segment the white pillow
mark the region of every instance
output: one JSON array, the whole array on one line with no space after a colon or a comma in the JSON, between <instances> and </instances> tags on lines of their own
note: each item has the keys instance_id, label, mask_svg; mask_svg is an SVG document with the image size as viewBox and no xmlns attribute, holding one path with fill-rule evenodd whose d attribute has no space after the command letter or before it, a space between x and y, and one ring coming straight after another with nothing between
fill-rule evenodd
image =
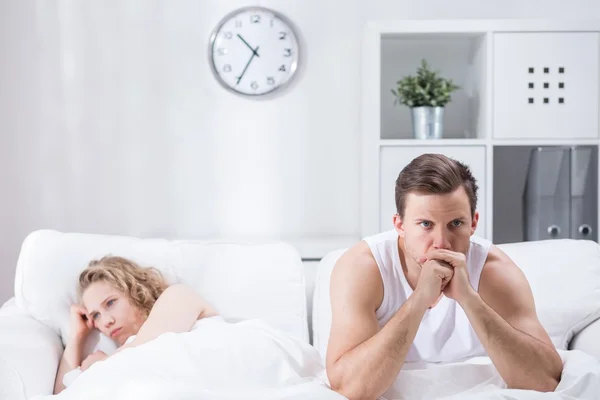
<instances>
[{"instance_id":1,"label":"white pillow","mask_svg":"<svg viewBox=\"0 0 600 400\"><path fill-rule=\"evenodd\" d=\"M557 349L566 350L573 336L600 317L600 244L586 240L558 239L552 240L525 242L499 245L502 250L521 268L528 280L533 292L538 317Z\"/></svg>"},{"instance_id":2,"label":"white pillow","mask_svg":"<svg viewBox=\"0 0 600 400\"><path fill-rule=\"evenodd\" d=\"M0 377L2 377L2 385L0 385L0 399L26 400L24 384L17 370L7 361L0 357Z\"/></svg>"},{"instance_id":3,"label":"white pillow","mask_svg":"<svg viewBox=\"0 0 600 400\"><path fill-rule=\"evenodd\" d=\"M600 244L590 241L565 239L516 243L499 245L523 271L531 285L539 320L547 331L553 343L558 349L565 350L573 336L600 317ZM345 249L332 251L322 259L317 272L313 305L313 343L324 358L331 326L331 310L329 292L330 276L336 261L344 253Z\"/></svg>"},{"instance_id":4,"label":"white pillow","mask_svg":"<svg viewBox=\"0 0 600 400\"><path fill-rule=\"evenodd\" d=\"M129 258L143 266L152 266L160 270L169 282L182 282L192 286L228 320L261 319L299 339L308 342L308 330L302 260L294 248L284 243L250 244L219 243L202 241L172 241L161 239L140 239L131 237L58 232L47 230L32 232L24 241L18 261L15 283L15 298L18 306L59 333L65 343L69 333L69 308L76 300L76 287L78 276L91 260L100 258L108 254ZM85 345L86 355L98 349L111 354L116 347L110 339L95 332Z\"/></svg>"},{"instance_id":5,"label":"white pillow","mask_svg":"<svg viewBox=\"0 0 600 400\"><path fill-rule=\"evenodd\" d=\"M312 326L313 332L313 344L325 360L331 325L330 281L332 271L336 262L347 249L341 249L330 252L323 257L317 270L317 274L315 280L315 287L313 297L313 322Z\"/></svg>"}]
</instances>

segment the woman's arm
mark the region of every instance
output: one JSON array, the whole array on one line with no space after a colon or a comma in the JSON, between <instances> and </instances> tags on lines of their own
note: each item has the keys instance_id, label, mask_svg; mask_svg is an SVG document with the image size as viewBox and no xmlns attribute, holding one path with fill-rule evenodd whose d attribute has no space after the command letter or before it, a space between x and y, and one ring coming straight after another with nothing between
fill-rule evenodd
<instances>
[{"instance_id":1,"label":"woman's arm","mask_svg":"<svg viewBox=\"0 0 600 400\"><path fill-rule=\"evenodd\" d=\"M79 367L82 362L83 348L86 338L93 329L93 325L91 321L87 316L87 312L85 308L77 303L70 306L70 336L67 342L65 349L61 358L56 378L55 379L54 394L57 394L66 388L63 383L63 378L66 373Z\"/></svg>"},{"instance_id":2,"label":"woman's arm","mask_svg":"<svg viewBox=\"0 0 600 400\"><path fill-rule=\"evenodd\" d=\"M188 332L197 320L206 317L219 315L217 311L201 297L198 293L188 286L181 284L175 284L167 288L156 301L147 319L141 327L135 339L127 345L122 346L119 350L129 347L134 347L142 344L154 339L163 333L168 332Z\"/></svg>"},{"instance_id":3,"label":"woman's arm","mask_svg":"<svg viewBox=\"0 0 600 400\"><path fill-rule=\"evenodd\" d=\"M63 378L66 373L77 368L81 365L82 359L83 340L74 340L68 342L61 358L55 381L54 390L54 394L57 394L66 388L63 383Z\"/></svg>"}]
</instances>

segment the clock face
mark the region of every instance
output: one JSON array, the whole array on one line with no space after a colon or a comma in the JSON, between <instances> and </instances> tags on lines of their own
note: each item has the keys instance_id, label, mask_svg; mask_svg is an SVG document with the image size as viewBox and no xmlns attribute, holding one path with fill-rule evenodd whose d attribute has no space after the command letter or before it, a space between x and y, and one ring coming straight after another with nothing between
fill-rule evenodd
<instances>
[{"instance_id":1,"label":"clock face","mask_svg":"<svg viewBox=\"0 0 600 400\"><path fill-rule=\"evenodd\" d=\"M225 87L241 94L257 96L269 93L287 84L293 77L297 68L299 57L299 49L297 37L290 22L284 17L271 10L260 7L250 7L238 10L226 16L221 22L211 36L210 54L209 56L215 76Z\"/></svg>"}]
</instances>

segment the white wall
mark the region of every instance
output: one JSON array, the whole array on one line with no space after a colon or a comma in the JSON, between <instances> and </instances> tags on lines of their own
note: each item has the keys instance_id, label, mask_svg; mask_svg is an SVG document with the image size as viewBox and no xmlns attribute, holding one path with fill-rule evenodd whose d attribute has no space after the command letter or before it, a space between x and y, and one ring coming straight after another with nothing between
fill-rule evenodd
<instances>
[{"instance_id":1,"label":"white wall","mask_svg":"<svg viewBox=\"0 0 600 400\"><path fill-rule=\"evenodd\" d=\"M148 236L197 238L247 236L277 237L292 241L331 237L355 237L359 230L359 116L360 46L364 22L373 19L435 18L581 18L600 17L600 5L593 1L442 0L428 1L384 0L266 0L253 2L230 0L129 0L94 2L55 0L8 0L0 2L0 219L0 300L9 298L19 246L26 233L38 228ZM245 5L262 5L283 12L298 26L305 55L299 77L285 94L267 101L250 101L223 90L213 79L205 54L209 33L225 13Z\"/></svg>"},{"instance_id":2,"label":"white wall","mask_svg":"<svg viewBox=\"0 0 600 400\"><path fill-rule=\"evenodd\" d=\"M250 4L245 1L159 1L137 0L102 2L55 1L41 0L34 2L2 2L0 14L10 22L2 36L2 63L10 69L0 75L0 83L10 83L9 90L0 92L1 101L10 103L17 92L26 89L19 102L1 111L0 129L5 137L1 150L14 156L0 161L14 175L3 177L4 194L1 209L10 214L1 227L2 245L0 300L8 297L20 241L35 228L177 238L264 237L306 242L314 237L356 235L358 231L358 113L360 24L358 1L350 1L336 18L336 0L264 1L258 4L280 10L299 27L304 54L299 76L287 92L271 100L253 101L226 92L212 77L206 55L209 35L221 17L233 9ZM22 42L31 42L30 51L21 50ZM15 151L26 150L17 162Z\"/></svg>"},{"instance_id":3,"label":"white wall","mask_svg":"<svg viewBox=\"0 0 600 400\"><path fill-rule=\"evenodd\" d=\"M39 195L39 181L43 175L36 169L39 147L35 140L39 125L39 110L36 98L39 94L36 66L38 61L37 48L35 37L34 5L30 2L12 1L1 1L0 6L0 302L11 296L15 265L24 232L34 229L40 218L37 202ZM28 170L27 177L21 174Z\"/></svg>"}]
</instances>

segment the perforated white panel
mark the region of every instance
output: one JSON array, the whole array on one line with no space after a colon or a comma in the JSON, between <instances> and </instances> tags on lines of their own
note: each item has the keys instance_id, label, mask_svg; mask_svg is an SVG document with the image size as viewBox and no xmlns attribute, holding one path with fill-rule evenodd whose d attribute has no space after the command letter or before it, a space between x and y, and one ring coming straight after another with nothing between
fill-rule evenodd
<instances>
[{"instance_id":1,"label":"perforated white panel","mask_svg":"<svg viewBox=\"0 0 600 400\"><path fill-rule=\"evenodd\" d=\"M599 37L597 32L528 32L526 33L495 33L494 38L493 66L494 82L493 125L495 138L598 138L598 55Z\"/></svg>"}]
</instances>

